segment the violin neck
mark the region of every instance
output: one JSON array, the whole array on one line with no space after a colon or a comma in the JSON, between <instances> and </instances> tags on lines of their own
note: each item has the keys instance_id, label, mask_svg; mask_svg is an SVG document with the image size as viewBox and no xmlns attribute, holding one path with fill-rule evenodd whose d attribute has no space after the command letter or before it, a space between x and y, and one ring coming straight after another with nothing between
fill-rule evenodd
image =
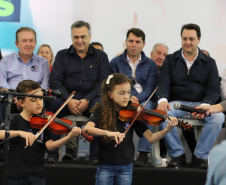
<instances>
[{"instance_id":1,"label":"violin neck","mask_svg":"<svg viewBox=\"0 0 226 185\"><path fill-rule=\"evenodd\" d=\"M55 117L54 122L58 123L58 124L66 127L70 129L73 129L74 127L74 126L67 123L57 118L56 119Z\"/></svg>"},{"instance_id":2,"label":"violin neck","mask_svg":"<svg viewBox=\"0 0 226 185\"><path fill-rule=\"evenodd\" d=\"M151 110L145 109L145 111L144 109L145 113L155 116L162 118L164 118L165 120L166 116L165 115Z\"/></svg>"}]
</instances>

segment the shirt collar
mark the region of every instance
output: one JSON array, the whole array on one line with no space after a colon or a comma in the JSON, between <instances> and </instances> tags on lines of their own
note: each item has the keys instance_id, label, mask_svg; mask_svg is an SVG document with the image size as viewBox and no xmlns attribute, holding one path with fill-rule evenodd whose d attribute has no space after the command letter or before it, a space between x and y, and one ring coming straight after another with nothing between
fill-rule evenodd
<instances>
[{"instance_id":1,"label":"shirt collar","mask_svg":"<svg viewBox=\"0 0 226 185\"><path fill-rule=\"evenodd\" d=\"M18 51L17 56L18 60L24 63L19 54L19 53ZM29 61L26 63L30 63L29 62L34 60L34 56L36 55L33 54Z\"/></svg>"},{"instance_id":2,"label":"shirt collar","mask_svg":"<svg viewBox=\"0 0 226 185\"><path fill-rule=\"evenodd\" d=\"M139 64L141 61L141 53L140 56L136 62L135 63L135 64ZM128 57L128 54L127 56L127 60L125 60L129 63L130 61L132 63L131 59Z\"/></svg>"},{"instance_id":3,"label":"shirt collar","mask_svg":"<svg viewBox=\"0 0 226 185\"><path fill-rule=\"evenodd\" d=\"M90 54L94 54L94 48L90 47L92 46L90 44L87 52L86 55L86 56ZM78 55L76 50L72 44L71 47L69 49L69 53L72 53Z\"/></svg>"},{"instance_id":4,"label":"shirt collar","mask_svg":"<svg viewBox=\"0 0 226 185\"><path fill-rule=\"evenodd\" d=\"M183 53L183 49L182 48L181 53L183 58L187 63L188 61L188 60L184 55ZM190 62L192 62L193 63L196 59L199 53L199 49L197 47L197 53L193 61L189 61Z\"/></svg>"}]
</instances>

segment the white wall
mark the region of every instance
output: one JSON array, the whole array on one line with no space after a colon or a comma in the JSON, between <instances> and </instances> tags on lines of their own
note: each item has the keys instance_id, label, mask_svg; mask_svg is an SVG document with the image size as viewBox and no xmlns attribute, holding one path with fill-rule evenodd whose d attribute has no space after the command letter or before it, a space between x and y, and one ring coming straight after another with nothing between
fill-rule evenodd
<instances>
[{"instance_id":1,"label":"white wall","mask_svg":"<svg viewBox=\"0 0 226 185\"><path fill-rule=\"evenodd\" d=\"M209 51L211 56L216 60L220 75L223 73L223 70L226 66L226 38L224 34L226 33L226 13L225 9L226 5L226 1L221 0L138 0L76 0L26 0L22 0L22 9L21 24L11 23L3 23L6 24L13 24L13 34L3 34L1 26L0 29L0 35L6 37L15 37L14 34L19 27L25 25L26 11L23 7L29 5L30 14L26 16L31 16L32 25L37 32L38 38L38 42L37 47L44 43L50 44L55 54L60 50L66 48L71 44L70 31L70 27L73 22L81 19L90 23L92 31L92 41L100 41L104 46L105 51L108 55L110 60L119 52L123 51L123 44L127 30L133 27L140 27L146 34L146 44L144 51L148 56L154 44L158 42L162 42L168 45L171 53L177 50L181 47L180 33L181 25L189 23L195 23L200 26L202 35L200 44L200 48ZM13 52L10 48L4 48L4 43L1 44L3 55Z\"/></svg>"}]
</instances>

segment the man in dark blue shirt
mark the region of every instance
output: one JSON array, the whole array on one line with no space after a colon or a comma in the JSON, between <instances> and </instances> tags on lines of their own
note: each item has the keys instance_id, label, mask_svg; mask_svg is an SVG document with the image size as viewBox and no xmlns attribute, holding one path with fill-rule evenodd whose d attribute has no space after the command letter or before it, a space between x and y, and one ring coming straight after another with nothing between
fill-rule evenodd
<instances>
[{"instance_id":1,"label":"man in dark blue shirt","mask_svg":"<svg viewBox=\"0 0 226 185\"><path fill-rule=\"evenodd\" d=\"M167 55L162 67L161 67L159 75L157 95L158 101L158 105L157 109L164 111L165 113L175 117L182 118L188 114L187 112L175 109L173 105L177 103L192 107L196 107L202 104L213 104L220 98L220 89L218 71L215 60L212 58L204 54L198 47L201 37L200 27L195 24L187 24L182 26L181 33L181 38L182 48L172 54ZM198 168L207 168L207 160L209 152L213 146L216 139L222 128L222 125L225 119L223 113L216 113L204 118L203 130L197 142L197 144L193 153L191 163L191 167ZM168 163L168 167L182 167L186 166L186 158L183 146L178 136L177 129L175 128L170 131L164 138L169 156L173 159ZM160 126L161 129L165 127L165 121Z\"/></svg>"},{"instance_id":2,"label":"man in dark blue shirt","mask_svg":"<svg viewBox=\"0 0 226 185\"><path fill-rule=\"evenodd\" d=\"M102 81L109 75L109 61L107 56L105 52L96 49L90 45L91 33L91 29L89 23L82 21L78 21L71 25L71 35L73 44L67 49L62 50L57 53L51 73L49 83L51 89L62 90L64 93L63 98L57 100L53 102L48 103L47 107L49 111L55 112L62 104L74 90L76 93L73 98L69 101L67 105L58 115L58 117L62 117L69 114L78 115L82 115L89 116L89 111L95 103L100 101L100 90Z\"/></svg>"},{"instance_id":3,"label":"man in dark blue shirt","mask_svg":"<svg viewBox=\"0 0 226 185\"><path fill-rule=\"evenodd\" d=\"M154 90L156 86L157 78L157 67L154 61L147 57L143 51L142 51L146 43L145 40L145 33L141 29L137 28L132 28L127 31L126 38L126 48L124 52L120 55L112 59L110 63L110 73L123 73L133 81L133 85L131 91L131 96L130 101L139 104L144 105L151 94ZM135 166L141 166L143 167L147 165L148 159L147 155L151 149L151 145L145 137L141 137L138 143L137 149L140 153L134 165ZM151 109L155 108L155 103L152 97L151 101L147 102L145 109ZM150 130L153 131L153 126L147 125Z\"/></svg>"}]
</instances>

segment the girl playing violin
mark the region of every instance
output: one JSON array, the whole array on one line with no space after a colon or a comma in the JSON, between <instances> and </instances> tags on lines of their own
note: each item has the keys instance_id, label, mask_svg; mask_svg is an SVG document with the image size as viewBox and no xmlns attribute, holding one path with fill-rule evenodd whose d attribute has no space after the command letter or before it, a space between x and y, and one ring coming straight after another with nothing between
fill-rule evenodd
<instances>
[{"instance_id":1,"label":"girl playing violin","mask_svg":"<svg viewBox=\"0 0 226 185\"><path fill-rule=\"evenodd\" d=\"M144 136L151 144L163 137L178 123L176 118L170 117L171 122L167 119L169 123L165 129L160 131L156 133L152 133L143 122L135 121L133 125L126 135L124 133L128 127L129 123L121 121L118 114L120 107L127 107L130 98L131 88L131 80L122 73L114 73L102 82L101 92L102 104L96 104L93 110L93 114L84 129L88 131L91 135L95 135L100 136L99 141L99 163L96 175L96 185L130 185L132 182L132 174L133 164L135 149L133 141L133 131L135 130L136 134L140 137ZM115 148L115 143L117 145Z\"/></svg>"},{"instance_id":2,"label":"girl playing violin","mask_svg":"<svg viewBox=\"0 0 226 185\"><path fill-rule=\"evenodd\" d=\"M26 143L23 138L19 137L15 137L10 140L10 144L8 152L7 159L8 164L6 168L6 173L7 177L8 185L22 185L26 184L37 185L45 185L44 158L45 149L53 150L63 145L69 141L74 137L79 135L81 133L81 129L75 126L70 133L65 137L56 141L52 141L50 131L46 129L35 141L35 135L39 130L35 129L30 126L30 120L33 114L39 114L42 112L43 104L43 98L26 97L22 98L18 98L20 105L23 109L21 113L17 115L13 116L12 120L10 124L10 130L11 137L15 136L13 131L18 131L23 134L26 132L31 134L24 134L29 136L29 137L22 135L22 137L26 138ZM44 96L42 91L35 92L42 88L38 83L31 80L24 80L18 84L17 89L16 89L18 93L22 93L31 94L36 92L34 95ZM2 134L4 137L4 131L0 134ZM29 146L26 149L25 146Z\"/></svg>"}]
</instances>

